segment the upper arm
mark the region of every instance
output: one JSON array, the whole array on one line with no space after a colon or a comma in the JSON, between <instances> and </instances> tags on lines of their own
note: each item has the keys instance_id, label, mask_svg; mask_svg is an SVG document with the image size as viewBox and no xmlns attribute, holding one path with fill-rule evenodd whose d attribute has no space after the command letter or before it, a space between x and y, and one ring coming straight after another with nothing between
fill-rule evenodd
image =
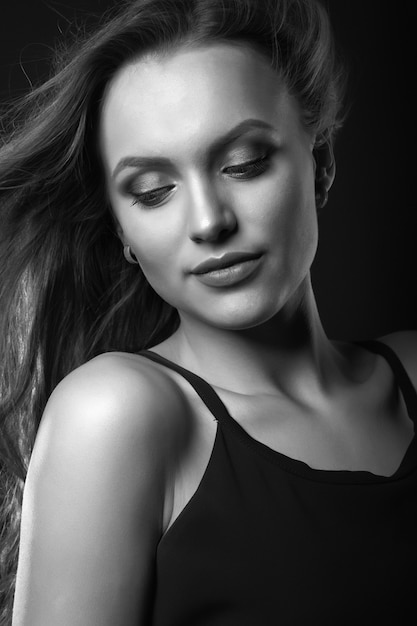
<instances>
[{"instance_id":1,"label":"upper arm","mask_svg":"<svg viewBox=\"0 0 417 626\"><path fill-rule=\"evenodd\" d=\"M413 330L402 331L391 333L380 338L380 341L384 342L394 350L404 366L415 388L417 389L417 331Z\"/></svg>"},{"instance_id":2,"label":"upper arm","mask_svg":"<svg viewBox=\"0 0 417 626\"><path fill-rule=\"evenodd\" d=\"M141 623L146 611L153 571L156 545L161 533L165 491L172 453L176 446L180 427L181 400L178 392L157 373L149 374L143 368L119 367L116 357L100 357L74 372L61 383L52 395L43 416L30 463L24 492L20 551L13 624L17 626L107 626L128 626Z\"/></svg>"}]
</instances>

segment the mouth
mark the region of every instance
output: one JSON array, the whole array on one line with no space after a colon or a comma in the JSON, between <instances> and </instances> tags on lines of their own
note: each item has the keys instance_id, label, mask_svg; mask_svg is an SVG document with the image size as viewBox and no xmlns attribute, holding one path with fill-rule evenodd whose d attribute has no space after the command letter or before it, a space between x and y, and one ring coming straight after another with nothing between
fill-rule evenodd
<instances>
[{"instance_id":1,"label":"mouth","mask_svg":"<svg viewBox=\"0 0 417 626\"><path fill-rule=\"evenodd\" d=\"M233 266L239 264L258 259L262 256L262 253L231 252L225 254L220 257L213 257L205 261L194 267L191 271L192 274L200 275L219 271Z\"/></svg>"},{"instance_id":2,"label":"mouth","mask_svg":"<svg viewBox=\"0 0 417 626\"><path fill-rule=\"evenodd\" d=\"M254 276L262 261L263 253L239 253L229 253L217 258L212 258L196 266L191 272L196 278L200 282L210 287L229 287L247 280Z\"/></svg>"}]
</instances>

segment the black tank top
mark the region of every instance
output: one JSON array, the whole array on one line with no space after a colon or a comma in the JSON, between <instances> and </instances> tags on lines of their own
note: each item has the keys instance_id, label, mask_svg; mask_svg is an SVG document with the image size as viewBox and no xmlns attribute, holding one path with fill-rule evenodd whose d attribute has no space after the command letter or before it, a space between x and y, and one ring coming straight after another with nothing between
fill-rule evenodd
<instances>
[{"instance_id":1,"label":"black tank top","mask_svg":"<svg viewBox=\"0 0 417 626\"><path fill-rule=\"evenodd\" d=\"M304 462L290 458L253 439L230 415L213 388L197 375L150 351L141 351L143 356L167 366L187 379L218 421L214 445L208 465L196 492L160 541L157 550L154 601L153 626L375 626L383 624L398 626L417 623L416 598L417 536L417 455L415 434L397 471L388 478L365 471L332 471L313 469ZM395 353L384 344L371 340L360 345L384 356L391 366L411 419L415 422L417 415L417 395L405 370Z\"/></svg>"}]
</instances>

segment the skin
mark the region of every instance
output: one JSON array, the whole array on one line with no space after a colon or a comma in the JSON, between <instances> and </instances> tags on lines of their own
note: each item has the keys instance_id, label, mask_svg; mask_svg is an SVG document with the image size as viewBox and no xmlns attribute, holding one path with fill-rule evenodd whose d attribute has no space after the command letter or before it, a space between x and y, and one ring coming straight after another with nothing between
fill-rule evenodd
<instances>
[{"instance_id":1,"label":"skin","mask_svg":"<svg viewBox=\"0 0 417 626\"><path fill-rule=\"evenodd\" d=\"M150 283L161 296L178 308L182 324L176 333L152 349L206 378L247 432L273 449L323 469L365 469L389 476L397 467L412 436L412 427L388 364L381 358L355 346L329 341L322 328L310 282L310 269L317 245L317 224L314 197L314 135L302 126L298 104L263 58L248 48L218 44L198 49L178 50L167 57L149 56L122 67L106 89L100 120L100 147L108 192L122 243L130 245ZM173 372L133 354L111 353L99 356L71 373L57 386L45 410L29 468L24 497L20 554L13 626L103 626L148 623L156 544L194 494L209 460L217 427L211 415L186 382ZM258 270L248 280L227 289L205 286L188 271L197 264L227 251L256 251L263 254ZM384 339L398 351L413 380L417 381L415 333L400 333ZM252 130L214 154L213 142L247 118L261 120L268 128ZM170 161L148 169L130 165L112 174L125 157L162 157ZM137 202L139 194L168 186L168 195L152 209ZM268 167L256 176L238 178L244 164L269 154Z\"/></svg>"},{"instance_id":2,"label":"skin","mask_svg":"<svg viewBox=\"0 0 417 626\"><path fill-rule=\"evenodd\" d=\"M123 237L132 247L148 280L163 298L177 307L186 322L182 327L183 331L196 321L201 325L232 330L256 326L274 316L295 293L306 275L315 253L317 242L317 226L314 208L314 167L312 155L313 137L302 128L296 103L282 87L273 70L265 67L265 61L249 51L227 46L178 53L173 59L164 61L152 59L128 67L111 83L102 115L102 148L111 201ZM208 289L188 274L188 270L209 257L240 250L247 251L266 250L260 279L237 289ZM277 130L253 130L225 149L213 163L208 162L209 148L215 138L221 136L244 120L253 118L265 122ZM121 158L130 155L162 155L172 162L165 172L155 168L146 174L142 169L127 167L111 182L110 175ZM175 189L163 204L152 209L143 209L139 203L132 208L132 200L125 188L146 189L174 183ZM244 179L223 172L226 167L262 157L267 151L272 152L267 171L262 175ZM223 71L217 71L228 59ZM161 77L155 82L156 70Z\"/></svg>"},{"instance_id":3,"label":"skin","mask_svg":"<svg viewBox=\"0 0 417 626\"><path fill-rule=\"evenodd\" d=\"M218 44L199 49L181 50L169 57L151 56L122 68L108 87L101 118L101 149L109 196L122 242L131 246L148 281L161 296L178 309L181 320L179 331L153 350L201 374L219 389L245 395L272 394L310 411L334 413L335 405L340 405L340 393L354 381L362 381L373 368L374 356L329 341L322 328L311 284L310 269L317 248L318 234L314 194L314 134L303 126L298 104L262 56L243 46ZM226 251L263 251L261 268L253 279L227 289L204 286L188 271L198 263ZM258 119L271 128L248 132L213 158L210 151L213 142L245 119ZM267 171L242 179L229 167L258 157L269 153ZM169 164L163 167L118 166L128 156L165 157ZM153 208L140 203L142 193L169 185L169 193Z\"/></svg>"},{"instance_id":4,"label":"skin","mask_svg":"<svg viewBox=\"0 0 417 626\"><path fill-rule=\"evenodd\" d=\"M316 317L308 273L317 247L317 224L314 203L314 161L312 155L314 136L302 127L296 101L289 96L276 75L263 58L244 48L217 45L207 49L180 52L172 59L149 58L122 70L109 87L102 115L102 151L110 198L123 242L131 245L148 280L159 294L178 309L182 320L180 331L168 342L179 361L198 360L197 347L201 337L205 347L214 340L213 358L220 344L231 341L240 347L218 375L224 381L224 373L233 368L246 350L244 380L238 371L236 379L245 385L259 369L259 359L252 352L264 351L271 342L267 323L276 316L291 319L303 302L308 304L308 318ZM199 262L226 251L265 251L259 279L233 289L212 289L201 285L188 271ZM222 152L213 164L209 160L211 143L247 118L261 119L276 130L251 132ZM172 164L167 171L145 171L127 167L113 180L112 174L118 162L127 155L166 156ZM266 151L271 152L268 170L263 175L244 180L223 172L225 168L262 156ZM150 210L133 203L129 191L147 190L164 185L175 185L173 192L161 206ZM288 342L288 324L284 324L282 341ZM211 359L205 354L204 363L207 373ZM232 334L224 331L257 329ZM269 337L266 346L261 336Z\"/></svg>"}]
</instances>

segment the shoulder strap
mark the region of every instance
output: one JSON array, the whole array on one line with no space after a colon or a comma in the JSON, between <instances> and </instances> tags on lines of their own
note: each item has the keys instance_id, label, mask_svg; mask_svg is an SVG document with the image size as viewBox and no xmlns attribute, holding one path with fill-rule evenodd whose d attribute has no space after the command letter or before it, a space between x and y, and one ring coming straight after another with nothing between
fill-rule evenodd
<instances>
[{"instance_id":1,"label":"shoulder strap","mask_svg":"<svg viewBox=\"0 0 417 626\"><path fill-rule=\"evenodd\" d=\"M222 401L211 385L203 379L194 373L163 357L149 350L141 350L138 354L163 365L175 371L186 379L196 392L213 415L216 420L230 421L232 419L227 409ZM403 395L409 415L414 419L417 419L417 392L412 383L401 361L393 349L384 343L376 340L368 340L366 341L357 341L356 344L382 356L386 359L393 371L399 387Z\"/></svg>"},{"instance_id":2,"label":"shoulder strap","mask_svg":"<svg viewBox=\"0 0 417 626\"><path fill-rule=\"evenodd\" d=\"M366 341L357 341L356 344L363 346L363 347L381 355L386 359L393 371L399 387L403 395L410 417L417 419L417 392L408 374L401 361L394 350L389 346L381 341L373 340L368 340Z\"/></svg>"},{"instance_id":3,"label":"shoulder strap","mask_svg":"<svg viewBox=\"0 0 417 626\"><path fill-rule=\"evenodd\" d=\"M163 365L175 371L188 381L213 415L217 421L226 420L230 420L231 416L221 399L209 383L194 373L163 357L149 350L141 350L138 354Z\"/></svg>"}]
</instances>

